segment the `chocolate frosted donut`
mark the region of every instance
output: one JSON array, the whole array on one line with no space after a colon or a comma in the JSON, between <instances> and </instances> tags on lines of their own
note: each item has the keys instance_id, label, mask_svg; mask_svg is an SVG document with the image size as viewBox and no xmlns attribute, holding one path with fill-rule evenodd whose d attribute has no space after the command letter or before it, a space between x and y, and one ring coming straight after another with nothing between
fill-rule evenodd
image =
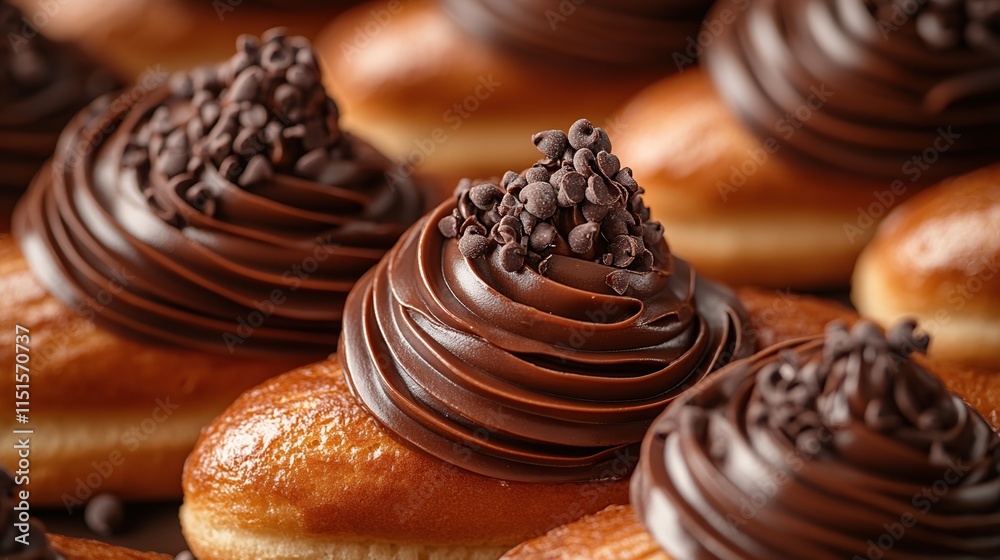
<instances>
[{"instance_id":1,"label":"chocolate frosted donut","mask_svg":"<svg viewBox=\"0 0 1000 560\"><path fill-rule=\"evenodd\" d=\"M673 53L684 50L689 39L697 35L700 24L713 2L704 0L657 1L639 0L591 0L571 3L564 0L439 0L458 24L479 38L495 42L535 59L541 58L562 63L600 65L622 68L674 66Z\"/></svg>"},{"instance_id":2,"label":"chocolate frosted donut","mask_svg":"<svg viewBox=\"0 0 1000 560\"><path fill-rule=\"evenodd\" d=\"M654 424L645 438L639 465L632 481L632 502L642 523L670 556L679 560L698 558L758 559L807 558L819 560L867 557L887 560L931 558L1000 558L1000 438L980 415L909 357L926 349L927 338L914 336L912 323L901 323L886 336L871 323L861 323L850 330L832 325L826 337L776 346L728 369L673 404Z\"/></svg>"},{"instance_id":3,"label":"chocolate frosted donut","mask_svg":"<svg viewBox=\"0 0 1000 560\"><path fill-rule=\"evenodd\" d=\"M338 109L324 90L315 56L305 39L274 30L259 40L245 35L238 43L239 52L225 65L178 74L133 104L126 98L104 97L74 119L63 135L50 172L41 173L18 210L14 230L32 270L52 293L72 307L84 305L99 322L131 335L212 352L280 352L323 357L335 348L347 292L358 278L375 263L422 211L419 193L408 178L395 175L393 165L370 146L338 128Z\"/></svg>"},{"instance_id":4,"label":"chocolate frosted donut","mask_svg":"<svg viewBox=\"0 0 1000 560\"><path fill-rule=\"evenodd\" d=\"M51 42L30 25L19 10L6 2L0 2L0 31L4 37L0 44L0 189L23 190L44 161L51 156L63 127L83 107L96 97L118 87L117 81L111 74L68 46Z\"/></svg>"},{"instance_id":5,"label":"chocolate frosted donut","mask_svg":"<svg viewBox=\"0 0 1000 560\"><path fill-rule=\"evenodd\" d=\"M785 154L811 164L875 179L909 179L925 185L998 160L994 147L1000 140L1000 27L996 2L921 2L898 0L762 0L751 2L708 48L703 58L722 95L747 126L762 138L775 138L785 149ZM729 2L719 2L716 13L734 9Z\"/></svg>"},{"instance_id":6,"label":"chocolate frosted donut","mask_svg":"<svg viewBox=\"0 0 1000 560\"><path fill-rule=\"evenodd\" d=\"M353 391L388 431L425 452L477 473L512 481L563 482L621 477L628 473L611 465L631 452L654 417L670 401L719 366L753 352L753 342L745 336L745 313L732 292L697 276L686 263L670 254L658 222L651 222L630 169L621 166L604 131L581 119L566 133L556 130L536 134L535 144L546 157L523 173L508 172L501 181L462 181L455 201L443 204L410 230L349 296L339 358Z\"/></svg>"}]
</instances>

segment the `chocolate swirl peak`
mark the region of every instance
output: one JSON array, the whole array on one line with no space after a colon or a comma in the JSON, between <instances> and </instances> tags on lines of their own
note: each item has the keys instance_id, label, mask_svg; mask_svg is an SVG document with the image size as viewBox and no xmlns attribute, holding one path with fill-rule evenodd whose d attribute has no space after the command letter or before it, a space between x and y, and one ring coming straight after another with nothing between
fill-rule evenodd
<instances>
[{"instance_id":1,"label":"chocolate swirl peak","mask_svg":"<svg viewBox=\"0 0 1000 560\"><path fill-rule=\"evenodd\" d=\"M534 141L545 157L524 173L508 172L502 180L461 182L455 200L441 205L410 230L375 269L363 278L349 296L339 357L353 391L385 428L412 446L470 471L505 480L560 482L621 478L631 469L611 468L616 459L634 456L635 447L651 421L667 403L722 364L753 352L753 341L744 337L745 312L731 292L696 275L686 262L671 256L658 225L651 222L629 168L621 168L604 131L581 119L566 133L554 130L535 135Z\"/></svg>"},{"instance_id":2,"label":"chocolate swirl peak","mask_svg":"<svg viewBox=\"0 0 1000 560\"><path fill-rule=\"evenodd\" d=\"M707 49L703 58L721 94L751 131L762 139L774 138L782 147L782 154L797 162L860 177L928 184L1000 160L994 148L1000 138L1000 2L994 0L944 1L868 0L724 0L715 7L717 16L727 10L739 14L733 24L721 27L721 34Z\"/></svg>"},{"instance_id":3,"label":"chocolate swirl peak","mask_svg":"<svg viewBox=\"0 0 1000 560\"><path fill-rule=\"evenodd\" d=\"M49 171L41 173L18 210L14 229L32 270L53 294L82 312L126 333L209 351L283 352L323 357L335 347L347 292L421 213L419 190L409 180L394 180L392 164L372 148L339 128L337 107L324 91L317 61L307 41L273 29L260 40L241 36L237 54L226 64L175 75L134 103L128 98L98 100L68 127Z\"/></svg>"},{"instance_id":4,"label":"chocolate swirl peak","mask_svg":"<svg viewBox=\"0 0 1000 560\"><path fill-rule=\"evenodd\" d=\"M1000 558L1000 438L983 418L910 357L927 349L927 337L914 335L914 323L900 323L886 335L871 323L861 322L851 330L832 324L825 337L776 346L730 366L701 386L702 391L679 398L654 424L644 440L640 462L632 481L632 502L647 529L674 559L719 558L741 559L806 558L814 559L875 558L894 560L980 558Z\"/></svg>"},{"instance_id":5,"label":"chocolate swirl peak","mask_svg":"<svg viewBox=\"0 0 1000 560\"><path fill-rule=\"evenodd\" d=\"M0 556L6 560L63 560L63 556L53 549L47 539L43 528L33 519L29 518L27 523L20 517L26 512L30 515L30 509L25 510L28 500L22 499L23 489L19 487L12 475L4 468L0 466Z\"/></svg>"},{"instance_id":6,"label":"chocolate swirl peak","mask_svg":"<svg viewBox=\"0 0 1000 560\"><path fill-rule=\"evenodd\" d=\"M0 77L0 189L23 190L45 160L51 156L60 132L74 114L96 97L117 87L117 80L108 72L68 45L54 43L39 34L22 12L4 1L0 1Z\"/></svg>"},{"instance_id":7,"label":"chocolate swirl peak","mask_svg":"<svg viewBox=\"0 0 1000 560\"><path fill-rule=\"evenodd\" d=\"M673 65L673 53L687 49L696 40L702 20L713 3L708 0L673 0L668 2L643 0L593 0L569 2L561 0L441 0L445 9L459 25L480 39L491 41L536 60L540 58L563 65L576 66L584 65L626 69L633 68L664 68Z\"/></svg>"}]
</instances>

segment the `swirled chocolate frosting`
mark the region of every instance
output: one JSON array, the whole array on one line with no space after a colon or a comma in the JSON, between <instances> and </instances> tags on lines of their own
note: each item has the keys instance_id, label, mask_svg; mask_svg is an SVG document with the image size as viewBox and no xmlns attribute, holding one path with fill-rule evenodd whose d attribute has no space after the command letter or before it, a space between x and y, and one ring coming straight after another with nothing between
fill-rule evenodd
<instances>
[{"instance_id":1,"label":"swirled chocolate frosting","mask_svg":"<svg viewBox=\"0 0 1000 560\"><path fill-rule=\"evenodd\" d=\"M652 420L670 401L722 364L753 352L753 341L744 337L745 313L732 292L697 276L687 263L670 255L659 224L651 221L629 168L621 166L604 131L581 119L566 133L556 130L536 134L533 141L545 157L523 173L509 172L500 180L461 182L455 201L444 203L406 233L377 267L361 280L349 297L339 357L353 391L390 433L431 455L477 473L506 480L548 482L608 479L627 475L635 461L622 468Z\"/></svg>"},{"instance_id":2,"label":"swirled chocolate frosting","mask_svg":"<svg viewBox=\"0 0 1000 560\"><path fill-rule=\"evenodd\" d=\"M782 154L803 163L868 178L905 180L925 185L1000 160L995 148L1000 139L1000 3L995 0L941 1L890 0L722 0L707 20L718 21L726 11L737 14L734 24L716 26L718 37L708 47L703 58L720 92L742 121L761 139L774 138L782 147Z\"/></svg>"},{"instance_id":3,"label":"swirled chocolate frosting","mask_svg":"<svg viewBox=\"0 0 1000 560\"><path fill-rule=\"evenodd\" d=\"M29 517L27 524L19 517L24 513L30 516L31 512L28 500L21 500L20 489L13 476L4 468L0 466L0 557L6 560L63 560L63 556L52 548L41 525Z\"/></svg>"},{"instance_id":4,"label":"swirled chocolate frosting","mask_svg":"<svg viewBox=\"0 0 1000 560\"><path fill-rule=\"evenodd\" d=\"M52 154L61 130L77 112L95 98L117 87L117 81L111 74L68 45L55 43L42 36L25 15L6 2L0 2L0 31L3 37L0 41L0 189L17 192L27 187L33 175Z\"/></svg>"},{"instance_id":5,"label":"swirled chocolate frosting","mask_svg":"<svg viewBox=\"0 0 1000 560\"><path fill-rule=\"evenodd\" d=\"M779 558L915 560L919 559L1000 558L1000 438L983 418L911 358L911 353L925 351L928 338L914 335L914 323L901 323L885 335L871 323L861 322L851 330L832 324L825 337L779 345L722 370L696 391L677 400L653 425L644 441L639 465L631 482L632 501L643 524L673 559L681 560L722 558L764 560Z\"/></svg>"},{"instance_id":6,"label":"swirled chocolate frosting","mask_svg":"<svg viewBox=\"0 0 1000 560\"><path fill-rule=\"evenodd\" d=\"M686 51L691 44L697 47L696 41L701 23L713 2L705 0L592 0L572 2L561 0L440 0L446 10L460 26L478 38L495 43L531 58L572 65L597 65L620 68L662 68L674 66L674 53Z\"/></svg>"},{"instance_id":7,"label":"swirled chocolate frosting","mask_svg":"<svg viewBox=\"0 0 1000 560\"><path fill-rule=\"evenodd\" d=\"M35 274L54 295L81 312L127 334L208 351L300 353L322 358L336 348L346 295L356 280L376 262L422 211L418 189L373 148L338 128L338 109L323 88L315 56L305 39L274 30L262 38L240 37L237 54L226 64L177 74L136 101L132 97L102 98L73 120L63 136L51 167L40 174L16 212L14 231Z\"/></svg>"}]
</instances>

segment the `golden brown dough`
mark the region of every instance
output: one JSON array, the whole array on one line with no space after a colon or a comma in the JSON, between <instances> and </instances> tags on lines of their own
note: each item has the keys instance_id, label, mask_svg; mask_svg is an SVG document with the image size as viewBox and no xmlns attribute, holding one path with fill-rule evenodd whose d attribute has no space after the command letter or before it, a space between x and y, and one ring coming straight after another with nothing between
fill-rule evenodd
<instances>
[{"instance_id":1,"label":"golden brown dough","mask_svg":"<svg viewBox=\"0 0 1000 560\"><path fill-rule=\"evenodd\" d=\"M750 134L731 112L704 71L695 68L652 84L627 103L616 120L621 132L612 137L619 157L634 168L636 180L647 190L644 198L655 220L661 221L673 251L703 274L733 285L757 285L801 290L847 285L855 259L874 232L874 222L887 211L884 204L870 222L858 210L882 204L876 195L892 188L889 183L852 179L795 166L780 157L780 151L768 154L767 145ZM893 204L907 194L890 194Z\"/></svg>"},{"instance_id":2,"label":"golden brown dough","mask_svg":"<svg viewBox=\"0 0 1000 560\"><path fill-rule=\"evenodd\" d=\"M937 360L992 370L1000 369L1000 165L994 165L941 183L894 210L878 229L875 238L859 259L854 276L852 297L860 312L886 325L904 316L915 317L932 338L929 356ZM1000 391L999 375L992 390Z\"/></svg>"},{"instance_id":3,"label":"golden brown dough","mask_svg":"<svg viewBox=\"0 0 1000 560\"><path fill-rule=\"evenodd\" d=\"M671 560L639 522L632 507L628 505L613 506L573 523L552 530L540 537L525 542L502 556L503 560Z\"/></svg>"},{"instance_id":4,"label":"golden brown dough","mask_svg":"<svg viewBox=\"0 0 1000 560\"><path fill-rule=\"evenodd\" d=\"M147 552L142 552L109 545L92 540L72 538L63 536L49 534L48 537L54 549L64 556L66 560L168 560L172 557L166 555Z\"/></svg>"},{"instance_id":5,"label":"golden brown dough","mask_svg":"<svg viewBox=\"0 0 1000 560\"><path fill-rule=\"evenodd\" d=\"M11 236L0 240L0 314L7 343L0 346L0 362L15 364L15 325L29 328L30 423L24 426L35 431L30 444L33 505L79 505L93 494L109 492L131 500L171 499L180 496L180 477L184 460L202 428L247 388L302 363L302 358L262 359L240 359L133 341L103 328L49 295L33 276ZM0 465L16 467L15 435L5 429L0 434ZM0 377L3 408L13 415L14 372Z\"/></svg>"},{"instance_id":6,"label":"golden brown dough","mask_svg":"<svg viewBox=\"0 0 1000 560\"><path fill-rule=\"evenodd\" d=\"M280 376L244 394L206 430L187 463L184 479L185 502L180 516L188 542L200 560L223 560L241 558L383 558L396 554L419 558L495 558L519 542L612 504L627 503L627 481L583 484L534 484L507 482L467 472L411 449L391 438L348 392L339 364L327 360ZM738 293L748 309L752 326L764 340L783 340L821 333L830 319L855 317L846 307L815 298L748 289Z\"/></svg>"}]
</instances>

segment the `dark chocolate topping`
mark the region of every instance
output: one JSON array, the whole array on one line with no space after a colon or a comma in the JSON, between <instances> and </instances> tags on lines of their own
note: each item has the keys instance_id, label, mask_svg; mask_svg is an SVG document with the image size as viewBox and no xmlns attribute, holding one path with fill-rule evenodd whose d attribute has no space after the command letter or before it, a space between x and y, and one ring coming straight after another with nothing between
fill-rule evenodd
<instances>
[{"instance_id":1,"label":"dark chocolate topping","mask_svg":"<svg viewBox=\"0 0 1000 560\"><path fill-rule=\"evenodd\" d=\"M63 128L78 111L96 97L118 87L117 80L109 73L70 46L53 42L40 35L21 11L6 2L0 1L0 142L0 189L23 190L44 161L51 156Z\"/></svg>"},{"instance_id":2,"label":"dark chocolate topping","mask_svg":"<svg viewBox=\"0 0 1000 560\"><path fill-rule=\"evenodd\" d=\"M605 133L581 120L566 134L555 130L538 134L534 142L547 157L523 173L508 172L502 181L462 182L455 201L443 204L411 229L350 294L339 356L353 391L390 433L431 455L477 473L506 480L562 482L625 477L632 464L614 469L615 459L631 456L651 420L673 399L720 365L753 352L753 342L745 337L746 314L732 292L697 276L685 262L672 256L638 195L642 192L613 155Z\"/></svg>"},{"instance_id":3,"label":"dark chocolate topping","mask_svg":"<svg viewBox=\"0 0 1000 560\"><path fill-rule=\"evenodd\" d=\"M43 528L32 517L28 524L27 537L22 537L26 533L15 525L24 522L20 517L25 510L22 506L22 502L28 503L27 515L31 515L30 500L22 500L19 494L21 490L10 472L0 466L0 557L6 560L63 560L62 556L52 548L46 536ZM18 537L26 538L29 544L25 545Z\"/></svg>"},{"instance_id":4,"label":"dark chocolate topping","mask_svg":"<svg viewBox=\"0 0 1000 560\"><path fill-rule=\"evenodd\" d=\"M928 338L914 335L914 323L901 323L886 335L871 323L861 322L851 330L832 324L825 337L779 345L725 368L695 391L678 399L658 418L644 440L639 466L632 480L632 501L642 522L667 553L678 560L709 558L747 559L802 558L829 560L849 558L916 559L1000 558L1000 438L974 409L946 389L942 382L911 359L911 353L925 351Z\"/></svg>"},{"instance_id":5,"label":"dark chocolate topping","mask_svg":"<svg viewBox=\"0 0 1000 560\"><path fill-rule=\"evenodd\" d=\"M593 0L571 2L563 0L440 0L446 10L460 26L482 40L492 41L536 60L540 58L572 65L586 64L622 68L664 68L674 66L673 53L683 51L696 40L701 22L713 2L706 0Z\"/></svg>"},{"instance_id":6,"label":"dark chocolate topping","mask_svg":"<svg viewBox=\"0 0 1000 560\"><path fill-rule=\"evenodd\" d=\"M374 265L421 211L420 193L408 179L392 180L394 168L387 159L365 143L340 130L336 105L324 92L317 60L306 40L274 29L262 38L240 37L237 54L226 64L174 75L169 84L158 87L139 100L102 98L74 120L62 138L50 171L40 174L15 215L15 233L35 274L53 294L82 312L126 333L209 351L245 350L326 356L336 345L345 296L358 277Z\"/></svg>"},{"instance_id":7,"label":"dark chocolate topping","mask_svg":"<svg viewBox=\"0 0 1000 560\"><path fill-rule=\"evenodd\" d=\"M807 164L873 179L898 179L927 184L1000 160L994 147L1000 140L1000 51L997 33L1000 9L998 0L909 0L756 0L741 10L732 4L747 4L742 0L722 0L713 14L728 10L740 13L734 24L721 27L721 35L706 49L705 62L721 93L739 117L759 138L775 138L783 147L781 154Z\"/></svg>"}]
</instances>

